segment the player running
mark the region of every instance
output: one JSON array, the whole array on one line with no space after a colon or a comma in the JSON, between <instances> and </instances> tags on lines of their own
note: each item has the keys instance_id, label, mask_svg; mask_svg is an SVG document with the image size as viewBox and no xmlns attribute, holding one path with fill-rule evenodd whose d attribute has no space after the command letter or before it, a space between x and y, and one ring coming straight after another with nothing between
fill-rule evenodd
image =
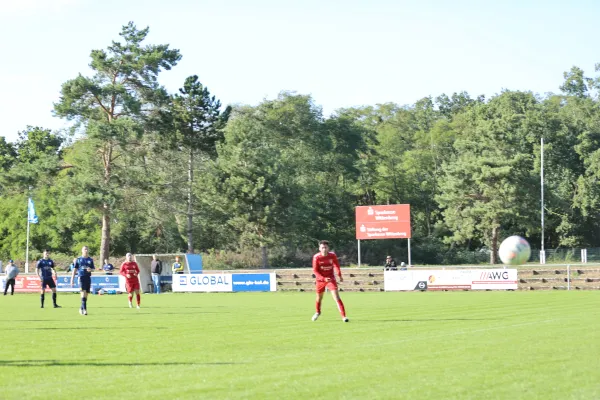
<instances>
[{"instance_id":1,"label":"player running","mask_svg":"<svg viewBox=\"0 0 600 400\"><path fill-rule=\"evenodd\" d=\"M53 303L54 308L61 308L57 303L57 299L56 284L53 278L56 278L57 276L54 263L49 257L49 250L44 250L43 254L43 258L38 261L36 267L38 276L40 277L41 285L41 293L40 298L41 304L41 308L44 308L45 292L46 286L51 289L52 293L52 297Z\"/></svg>"},{"instance_id":2,"label":"player running","mask_svg":"<svg viewBox=\"0 0 600 400\"><path fill-rule=\"evenodd\" d=\"M91 288L91 280L92 270L95 270L93 259L88 256L88 246L82 246L82 256L76 259L71 278L71 287L73 287L75 273L78 273L81 291L81 306L79 311L81 315L88 315L87 310L87 298Z\"/></svg>"},{"instance_id":3,"label":"player running","mask_svg":"<svg viewBox=\"0 0 600 400\"><path fill-rule=\"evenodd\" d=\"M126 278L126 290L128 294L129 306L132 309L132 301L133 293L136 293L137 309L140 309L140 304L141 300L140 293L140 283L139 278L140 270L137 263L134 261L132 261L132 254L127 252L126 257L126 261L121 265L119 273Z\"/></svg>"},{"instance_id":4,"label":"player running","mask_svg":"<svg viewBox=\"0 0 600 400\"><path fill-rule=\"evenodd\" d=\"M325 240L319 242L319 252L313 256L312 265L313 271L316 277L316 313L312 316L312 321L316 321L319 317L321 312L321 304L325 288L329 289L338 306L339 311L342 317L343 322L348 322L345 311L344 305L338 293L338 288L334 272L337 273L339 281L343 282L341 271L338 259L335 253L329 251L329 242Z\"/></svg>"}]
</instances>

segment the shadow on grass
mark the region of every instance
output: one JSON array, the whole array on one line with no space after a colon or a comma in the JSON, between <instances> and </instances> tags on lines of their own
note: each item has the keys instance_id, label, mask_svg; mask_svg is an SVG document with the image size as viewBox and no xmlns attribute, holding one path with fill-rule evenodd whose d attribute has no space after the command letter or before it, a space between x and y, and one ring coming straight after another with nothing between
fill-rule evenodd
<instances>
[{"instance_id":1,"label":"shadow on grass","mask_svg":"<svg viewBox=\"0 0 600 400\"><path fill-rule=\"evenodd\" d=\"M168 312L161 312L157 315L188 315L207 314L229 314L229 312L192 312L194 313L186 312L172 312L166 311Z\"/></svg>"},{"instance_id":2,"label":"shadow on grass","mask_svg":"<svg viewBox=\"0 0 600 400\"><path fill-rule=\"evenodd\" d=\"M39 330L100 330L107 329L105 326L97 327L89 326L84 327L36 327L6 328L0 328L0 331L22 331L26 330L29 331L34 330L32 331ZM130 330L132 327L116 327L112 326L108 329L113 330L118 329L123 329ZM150 329L169 329L166 327L158 327L152 326L150 327L144 327L143 330Z\"/></svg>"},{"instance_id":3,"label":"shadow on grass","mask_svg":"<svg viewBox=\"0 0 600 400\"><path fill-rule=\"evenodd\" d=\"M452 321L494 321L503 320L503 318L424 318L420 319L396 319L374 320L366 320L362 319L359 321L363 321L371 323L382 322L429 322Z\"/></svg>"},{"instance_id":4,"label":"shadow on grass","mask_svg":"<svg viewBox=\"0 0 600 400\"><path fill-rule=\"evenodd\" d=\"M201 309L218 308L222 308L225 306L184 306L186 305L178 306L161 306L159 305L145 306L143 300L141 304L143 308L162 309ZM127 308L127 302L125 302L124 305L118 305L112 306L93 304L93 308L104 309L119 309L123 308L123 309ZM75 308L74 306L70 308Z\"/></svg>"},{"instance_id":5,"label":"shadow on grass","mask_svg":"<svg viewBox=\"0 0 600 400\"><path fill-rule=\"evenodd\" d=\"M240 365L245 363L227 362L130 362L103 362L96 360L72 361L48 360L0 360L0 367L54 367L73 366L78 367L82 366L101 367L117 367L121 366L125 367L134 366L184 366L188 365L192 366L211 365L209 366L222 365Z\"/></svg>"}]
</instances>

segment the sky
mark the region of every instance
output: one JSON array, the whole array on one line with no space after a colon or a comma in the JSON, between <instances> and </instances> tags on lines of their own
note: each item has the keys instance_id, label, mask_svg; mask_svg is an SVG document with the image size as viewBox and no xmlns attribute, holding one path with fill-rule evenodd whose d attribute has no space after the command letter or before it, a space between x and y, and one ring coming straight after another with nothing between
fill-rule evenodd
<instances>
[{"instance_id":1,"label":"sky","mask_svg":"<svg viewBox=\"0 0 600 400\"><path fill-rule=\"evenodd\" d=\"M117 39L122 26L132 20L139 28L150 27L147 43L166 44L181 51L183 58L172 70L161 73L158 80L171 92L176 92L187 76L194 75L224 104L258 104L265 99L273 99L283 90L311 95L327 116L337 109L392 102L402 105L413 104L422 97L466 91L474 97L483 93L487 98L504 90L528 90L540 94L558 92L565 72L575 65L582 68L588 76L595 76L594 67L600 60L596 28L600 15L600 1L593 0L345 0L102 0L0 0L0 135L13 142L28 125L56 129L68 127L67 122L52 116L53 103L59 100L61 85L79 74L90 76L90 50L104 49Z\"/></svg>"}]
</instances>

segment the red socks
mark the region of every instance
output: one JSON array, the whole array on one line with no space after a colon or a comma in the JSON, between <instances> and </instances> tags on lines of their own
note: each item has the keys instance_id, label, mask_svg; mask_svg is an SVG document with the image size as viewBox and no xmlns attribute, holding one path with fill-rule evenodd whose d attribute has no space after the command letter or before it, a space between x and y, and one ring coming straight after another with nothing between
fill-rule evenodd
<instances>
[{"instance_id":1,"label":"red socks","mask_svg":"<svg viewBox=\"0 0 600 400\"><path fill-rule=\"evenodd\" d=\"M339 311L342 317L346 318L345 308L343 303L341 299L340 299L336 301L338 302L337 303Z\"/></svg>"}]
</instances>

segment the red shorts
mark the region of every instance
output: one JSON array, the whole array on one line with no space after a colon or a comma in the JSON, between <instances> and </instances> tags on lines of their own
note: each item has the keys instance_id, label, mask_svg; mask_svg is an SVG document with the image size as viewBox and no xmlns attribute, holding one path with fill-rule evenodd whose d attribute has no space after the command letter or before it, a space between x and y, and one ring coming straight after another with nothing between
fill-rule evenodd
<instances>
[{"instance_id":1,"label":"red shorts","mask_svg":"<svg viewBox=\"0 0 600 400\"><path fill-rule=\"evenodd\" d=\"M337 281L333 280L329 282L321 281L316 281L316 292L318 293L322 293L326 290L324 289L327 288L331 291L336 290L338 290Z\"/></svg>"},{"instance_id":2,"label":"red shorts","mask_svg":"<svg viewBox=\"0 0 600 400\"><path fill-rule=\"evenodd\" d=\"M130 293L136 290L140 291L140 287L139 280L134 281L130 281L132 282L126 280L126 292Z\"/></svg>"}]
</instances>

